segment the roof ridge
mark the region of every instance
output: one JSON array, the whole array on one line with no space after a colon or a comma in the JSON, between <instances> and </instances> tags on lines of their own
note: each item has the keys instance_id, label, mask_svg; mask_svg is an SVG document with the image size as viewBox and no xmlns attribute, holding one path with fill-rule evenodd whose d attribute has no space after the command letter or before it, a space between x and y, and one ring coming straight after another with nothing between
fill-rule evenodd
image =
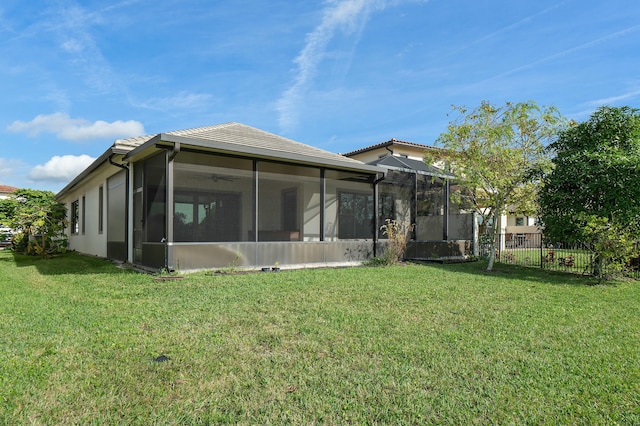
<instances>
[{"instance_id":1,"label":"roof ridge","mask_svg":"<svg viewBox=\"0 0 640 426\"><path fill-rule=\"evenodd\" d=\"M180 133L187 133L197 131L205 131L223 128L227 127L231 127L233 125L242 125L241 123L233 122L226 122L220 124L204 126L194 127L185 129L181 129L170 131L162 132L160 133L169 134L180 136Z\"/></svg>"},{"instance_id":2,"label":"roof ridge","mask_svg":"<svg viewBox=\"0 0 640 426\"><path fill-rule=\"evenodd\" d=\"M6 185L0 184L0 192L9 193L19 190L19 188L8 185Z\"/></svg>"},{"instance_id":3,"label":"roof ridge","mask_svg":"<svg viewBox=\"0 0 640 426\"><path fill-rule=\"evenodd\" d=\"M395 144L414 146L414 147L423 148L427 150L431 149L438 150L439 148L431 145L427 145L413 142L405 141L392 138L392 139L362 148L342 154L345 156L349 156L369 151L388 146Z\"/></svg>"}]
</instances>

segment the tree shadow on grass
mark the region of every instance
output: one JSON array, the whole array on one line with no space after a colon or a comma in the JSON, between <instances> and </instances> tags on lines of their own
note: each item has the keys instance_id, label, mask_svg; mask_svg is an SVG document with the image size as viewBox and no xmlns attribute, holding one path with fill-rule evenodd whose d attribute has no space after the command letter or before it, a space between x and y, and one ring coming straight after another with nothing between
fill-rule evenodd
<instances>
[{"instance_id":1,"label":"tree shadow on grass","mask_svg":"<svg viewBox=\"0 0 640 426\"><path fill-rule=\"evenodd\" d=\"M600 283L595 277L577 274L568 272L545 270L538 268L504 264L500 263L495 263L492 271L486 271L487 261L481 260L476 262L454 263L446 263L442 264L426 262L413 262L415 263L431 265L445 270L472 275L478 277L494 277L498 281L503 279L528 281L556 285L591 286L599 284L606 285L616 285L619 283L615 281Z\"/></svg>"},{"instance_id":2,"label":"tree shadow on grass","mask_svg":"<svg viewBox=\"0 0 640 426\"><path fill-rule=\"evenodd\" d=\"M118 267L108 260L96 257L84 255L73 252L69 252L51 257L31 256L24 255L13 252L9 255L4 255L0 256L0 262L9 263L13 263L18 269L30 267L36 268L41 275L62 275L67 274L82 275L107 274L138 273L132 270L124 270Z\"/></svg>"}]
</instances>

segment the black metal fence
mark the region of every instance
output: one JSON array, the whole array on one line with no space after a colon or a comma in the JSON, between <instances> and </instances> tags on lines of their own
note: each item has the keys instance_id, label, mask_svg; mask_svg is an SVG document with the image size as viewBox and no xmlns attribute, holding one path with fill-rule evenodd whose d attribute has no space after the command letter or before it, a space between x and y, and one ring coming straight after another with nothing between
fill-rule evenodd
<instances>
[{"instance_id":1,"label":"black metal fence","mask_svg":"<svg viewBox=\"0 0 640 426\"><path fill-rule=\"evenodd\" d=\"M594 250L587 244L570 244L562 243L548 244L544 242L543 234L537 233L525 233L523 234L500 234L496 248L496 262L504 263L586 275L593 275L596 267L596 258ZM622 271L624 275L640 280L640 243L636 243L637 256L631 259ZM482 242L481 237L480 256L488 256L488 244Z\"/></svg>"}]
</instances>

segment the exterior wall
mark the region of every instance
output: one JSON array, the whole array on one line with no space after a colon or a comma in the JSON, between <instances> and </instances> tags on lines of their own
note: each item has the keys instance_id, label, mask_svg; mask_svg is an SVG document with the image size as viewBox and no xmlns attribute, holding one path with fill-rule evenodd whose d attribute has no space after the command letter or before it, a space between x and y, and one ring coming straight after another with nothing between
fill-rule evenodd
<instances>
[{"instance_id":1,"label":"exterior wall","mask_svg":"<svg viewBox=\"0 0 640 426\"><path fill-rule=\"evenodd\" d=\"M506 226L501 227L501 233L507 234L528 233L539 233L540 229L535 224L537 218L521 215L507 214L509 215L502 215L501 219L501 223ZM516 220L521 217L523 225L516 225Z\"/></svg>"},{"instance_id":2,"label":"exterior wall","mask_svg":"<svg viewBox=\"0 0 640 426\"><path fill-rule=\"evenodd\" d=\"M286 267L323 266L357 263L369 258L373 252L373 241L359 241L309 242L249 242L227 243L175 243L167 245L168 263L170 268L183 271L190 270L236 267L254 268L259 267L273 267L277 264ZM164 249L159 245L158 250Z\"/></svg>"},{"instance_id":3,"label":"exterior wall","mask_svg":"<svg viewBox=\"0 0 640 426\"><path fill-rule=\"evenodd\" d=\"M351 158L367 163L377 160L382 157L389 155L401 156L418 161L424 161L425 148L401 145L393 145L387 148L394 152L392 153L384 147L377 148L372 150L348 156ZM444 168L444 162L434 162L433 166L441 168Z\"/></svg>"},{"instance_id":4,"label":"exterior wall","mask_svg":"<svg viewBox=\"0 0 640 426\"><path fill-rule=\"evenodd\" d=\"M72 234L70 225L65 231L69 241L69 248L84 254L94 255L101 257L107 257L107 228L106 224L107 218L106 182L108 177L120 171L120 169L110 165L105 165L89 179L82 183L66 194L60 201L66 205L68 217L70 221L69 213L71 210L71 204L78 199L79 203L79 232L76 234ZM99 187L103 185L103 231L99 234L99 214L98 210L99 206ZM82 228L82 223L83 213L85 221L84 234ZM85 196L84 210L83 212L82 197Z\"/></svg>"},{"instance_id":5,"label":"exterior wall","mask_svg":"<svg viewBox=\"0 0 640 426\"><path fill-rule=\"evenodd\" d=\"M539 227L535 226L507 226L504 233L508 234L527 233L540 233L541 231Z\"/></svg>"}]
</instances>

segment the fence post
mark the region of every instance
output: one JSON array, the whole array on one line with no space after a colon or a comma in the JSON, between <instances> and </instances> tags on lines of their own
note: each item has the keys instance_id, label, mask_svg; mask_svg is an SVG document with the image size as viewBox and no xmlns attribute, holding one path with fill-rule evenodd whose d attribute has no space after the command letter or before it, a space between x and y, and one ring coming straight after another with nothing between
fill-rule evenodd
<instances>
[{"instance_id":1,"label":"fence post","mask_svg":"<svg viewBox=\"0 0 640 426\"><path fill-rule=\"evenodd\" d=\"M541 269L544 269L543 256L543 234L542 232L539 234L540 238L540 245L539 243L540 249L540 265Z\"/></svg>"}]
</instances>

